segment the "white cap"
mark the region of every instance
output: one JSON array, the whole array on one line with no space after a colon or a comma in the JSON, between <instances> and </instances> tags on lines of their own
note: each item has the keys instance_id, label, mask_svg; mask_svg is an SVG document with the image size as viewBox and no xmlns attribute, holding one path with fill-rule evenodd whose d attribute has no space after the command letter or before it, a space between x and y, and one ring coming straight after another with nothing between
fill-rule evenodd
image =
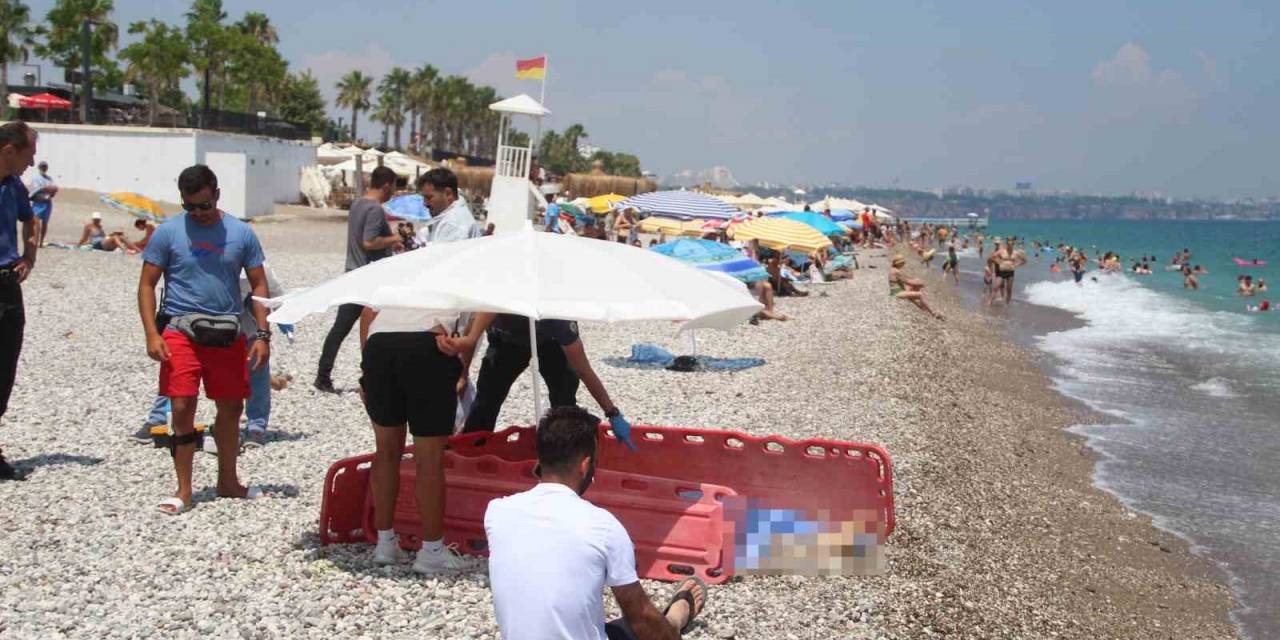
<instances>
[{"instance_id":1,"label":"white cap","mask_svg":"<svg viewBox=\"0 0 1280 640\"><path fill-rule=\"evenodd\" d=\"M100 212L94 211L91 216L93 220L100 220L102 219L102 215Z\"/></svg>"}]
</instances>

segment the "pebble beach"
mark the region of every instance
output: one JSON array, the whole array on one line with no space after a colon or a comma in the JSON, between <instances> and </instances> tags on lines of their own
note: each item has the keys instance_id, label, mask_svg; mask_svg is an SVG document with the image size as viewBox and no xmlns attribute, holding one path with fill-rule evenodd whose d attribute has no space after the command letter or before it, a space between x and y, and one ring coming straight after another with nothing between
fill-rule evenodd
<instances>
[{"instance_id":1,"label":"pebble beach","mask_svg":"<svg viewBox=\"0 0 1280 640\"><path fill-rule=\"evenodd\" d=\"M888 251L875 249L860 253L861 268L851 280L812 289L808 298L780 298L777 307L792 320L698 334L698 353L719 358L763 358L766 365L740 371L683 373L613 366L637 342L652 342L681 355L690 345L670 324L581 325L587 351L618 406L637 424L674 425L878 443L893 459L897 517L885 574L872 577L739 577L711 590L708 605L687 638L1233 638L1232 597L1219 572L1184 543L1090 484L1094 455L1064 428L1090 418L1054 392L1032 354L1009 341L999 320L967 310L950 285L928 275L930 303L947 317L944 323L885 295ZM333 376L343 395L320 394L309 386L332 312L299 322L296 343L275 340L272 371L293 376L293 385L274 394L269 443L240 456L241 480L265 488L265 500L213 500L214 457L197 453L194 509L178 518L162 515L154 506L174 489L169 453L128 439L140 425L156 388L158 365L148 358L135 305L140 257L50 248L43 250L25 290L26 337L10 409L0 424L0 446L29 479L0 486L0 637L27 638L304 638L363 637L492 638L498 633L484 572L453 578L423 578L401 567L375 567L367 545L320 545L317 523L324 471L337 459L372 451L373 435L357 394L358 340L347 339ZM254 224L270 263L286 287L308 286L342 273L346 221L339 216L293 213ZM91 211L101 210L106 227L136 236L128 217L99 205L92 193L67 191L60 195L48 240L73 243ZM533 399L526 375L513 387L499 424L529 424ZM646 581L650 596L663 603L673 586ZM213 421L212 405L203 402L197 421Z\"/></svg>"}]
</instances>

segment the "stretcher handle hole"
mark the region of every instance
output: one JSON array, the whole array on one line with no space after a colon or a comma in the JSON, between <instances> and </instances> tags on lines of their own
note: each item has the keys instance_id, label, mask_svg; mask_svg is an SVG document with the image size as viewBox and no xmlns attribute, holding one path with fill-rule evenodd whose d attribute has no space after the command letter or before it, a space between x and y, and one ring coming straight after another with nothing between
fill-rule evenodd
<instances>
[{"instance_id":1,"label":"stretcher handle hole","mask_svg":"<svg viewBox=\"0 0 1280 640\"><path fill-rule=\"evenodd\" d=\"M691 443L700 444L704 442L705 440L703 436L694 434L686 434L684 437L685 441Z\"/></svg>"},{"instance_id":2,"label":"stretcher handle hole","mask_svg":"<svg viewBox=\"0 0 1280 640\"><path fill-rule=\"evenodd\" d=\"M779 454L783 453L785 449L782 444L773 441L769 441L764 444L764 449L770 453Z\"/></svg>"},{"instance_id":3,"label":"stretcher handle hole","mask_svg":"<svg viewBox=\"0 0 1280 640\"><path fill-rule=\"evenodd\" d=\"M745 447L745 443L741 439L730 437L725 439L725 444L727 448L736 449L742 449Z\"/></svg>"},{"instance_id":4,"label":"stretcher handle hole","mask_svg":"<svg viewBox=\"0 0 1280 640\"><path fill-rule=\"evenodd\" d=\"M878 476L882 481L885 476L885 463L883 458L875 451L867 451L865 456L873 460L877 463Z\"/></svg>"},{"instance_id":5,"label":"stretcher handle hole","mask_svg":"<svg viewBox=\"0 0 1280 640\"><path fill-rule=\"evenodd\" d=\"M512 432L505 438L508 443L514 442L520 439L521 435L519 431L515 430L511 430Z\"/></svg>"},{"instance_id":6,"label":"stretcher handle hole","mask_svg":"<svg viewBox=\"0 0 1280 640\"><path fill-rule=\"evenodd\" d=\"M826 450L824 447L815 445L807 447L805 452L809 457L826 458Z\"/></svg>"},{"instance_id":7,"label":"stretcher handle hole","mask_svg":"<svg viewBox=\"0 0 1280 640\"><path fill-rule=\"evenodd\" d=\"M656 432L645 432L644 435L645 439L649 440L658 441L662 441L666 438L662 433Z\"/></svg>"},{"instance_id":8,"label":"stretcher handle hole","mask_svg":"<svg viewBox=\"0 0 1280 640\"><path fill-rule=\"evenodd\" d=\"M676 489L676 495L681 498L695 502L701 500L704 494L701 490L692 488L685 488L681 487Z\"/></svg>"},{"instance_id":9,"label":"stretcher handle hole","mask_svg":"<svg viewBox=\"0 0 1280 640\"><path fill-rule=\"evenodd\" d=\"M649 486L647 482L642 481L631 478L624 478L621 482L622 488L634 491L645 491Z\"/></svg>"},{"instance_id":10,"label":"stretcher handle hole","mask_svg":"<svg viewBox=\"0 0 1280 640\"><path fill-rule=\"evenodd\" d=\"M668 571L674 574L690 576L695 574L693 567L683 564L670 563L667 567Z\"/></svg>"}]
</instances>

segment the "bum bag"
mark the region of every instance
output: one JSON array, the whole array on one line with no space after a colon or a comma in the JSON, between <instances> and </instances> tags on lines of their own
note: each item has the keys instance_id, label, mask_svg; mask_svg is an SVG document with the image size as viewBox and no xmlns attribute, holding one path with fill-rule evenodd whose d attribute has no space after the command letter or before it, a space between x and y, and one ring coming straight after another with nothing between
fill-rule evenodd
<instances>
[{"instance_id":1,"label":"bum bag","mask_svg":"<svg viewBox=\"0 0 1280 640\"><path fill-rule=\"evenodd\" d=\"M176 316L171 319L170 326L187 336L197 345L219 347L226 347L232 345L240 335L240 324L238 316L231 315L187 314L180 316Z\"/></svg>"}]
</instances>

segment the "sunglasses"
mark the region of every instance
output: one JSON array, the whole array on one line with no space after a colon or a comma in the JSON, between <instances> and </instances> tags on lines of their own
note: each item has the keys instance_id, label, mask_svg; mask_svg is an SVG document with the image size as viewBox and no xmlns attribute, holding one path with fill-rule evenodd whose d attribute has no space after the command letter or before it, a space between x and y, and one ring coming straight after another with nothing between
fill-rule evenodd
<instances>
[{"instance_id":1,"label":"sunglasses","mask_svg":"<svg viewBox=\"0 0 1280 640\"><path fill-rule=\"evenodd\" d=\"M193 203L183 202L181 206L185 210L189 212L198 210L203 211L207 211L215 207L215 199L201 203Z\"/></svg>"}]
</instances>

